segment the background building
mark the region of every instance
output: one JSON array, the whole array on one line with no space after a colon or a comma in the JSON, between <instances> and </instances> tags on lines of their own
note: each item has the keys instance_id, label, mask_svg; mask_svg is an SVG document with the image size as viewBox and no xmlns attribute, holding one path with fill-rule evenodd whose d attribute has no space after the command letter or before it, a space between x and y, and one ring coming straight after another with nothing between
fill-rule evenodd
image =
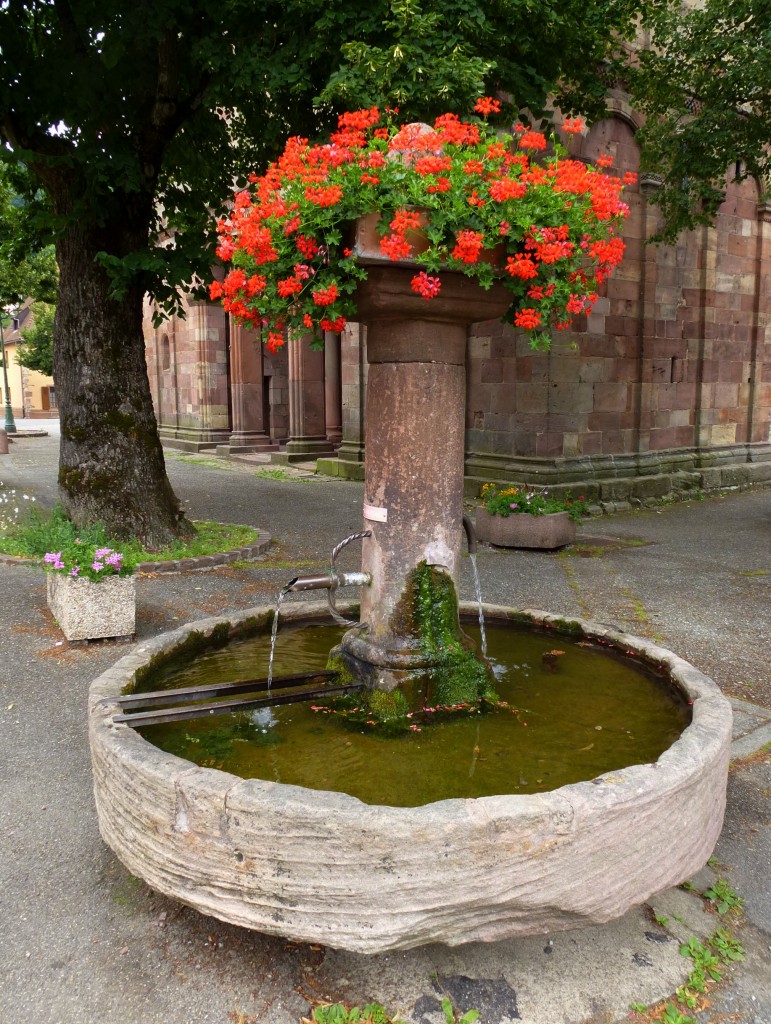
<instances>
[{"instance_id":1,"label":"background building","mask_svg":"<svg viewBox=\"0 0 771 1024\"><path fill-rule=\"evenodd\" d=\"M31 305L24 305L13 317L10 324L5 327L3 333L5 351L8 361L8 383L14 417L29 419L42 418L55 418L59 415L53 378L36 371L20 366L17 361L17 346L25 329L30 326L33 313ZM5 400L5 383L0 375L3 403Z\"/></svg>"}]
</instances>

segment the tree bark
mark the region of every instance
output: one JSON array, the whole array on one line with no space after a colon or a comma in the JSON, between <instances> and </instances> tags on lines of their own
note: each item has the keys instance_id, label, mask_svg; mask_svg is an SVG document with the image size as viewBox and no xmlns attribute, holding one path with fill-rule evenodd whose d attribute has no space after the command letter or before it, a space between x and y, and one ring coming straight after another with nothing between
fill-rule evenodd
<instances>
[{"instance_id":1,"label":"tree bark","mask_svg":"<svg viewBox=\"0 0 771 1024\"><path fill-rule=\"evenodd\" d=\"M137 283L119 298L111 298L109 274L95 260L100 250L120 255L145 249L151 210L143 203L127 204L124 216L114 215L104 224L72 222L56 244L60 278L54 337L54 372L60 409L61 438L59 472L60 499L75 525L101 521L115 540L136 537L148 548L158 548L193 532L168 481L150 392L142 327L143 288Z\"/></svg>"}]
</instances>

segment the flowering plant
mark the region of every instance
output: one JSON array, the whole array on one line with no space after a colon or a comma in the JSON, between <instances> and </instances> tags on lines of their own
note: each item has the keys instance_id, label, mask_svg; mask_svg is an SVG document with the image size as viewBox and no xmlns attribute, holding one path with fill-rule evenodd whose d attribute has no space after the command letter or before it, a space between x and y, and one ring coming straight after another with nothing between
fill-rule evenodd
<instances>
[{"instance_id":1,"label":"flowering plant","mask_svg":"<svg viewBox=\"0 0 771 1024\"><path fill-rule=\"evenodd\" d=\"M128 559L120 552L108 547L100 547L82 542L78 537L72 543L55 552L47 552L43 557L43 564L46 571L97 582L116 575L125 576L133 574L135 566L132 560Z\"/></svg>"},{"instance_id":2,"label":"flowering plant","mask_svg":"<svg viewBox=\"0 0 771 1024\"><path fill-rule=\"evenodd\" d=\"M527 487L498 489L497 485L489 483L482 486L481 495L486 510L490 515L507 516L523 513L537 516L567 511L573 520L578 520L587 513L587 504L583 495L574 500L571 496L564 499L549 497L548 491L536 491Z\"/></svg>"},{"instance_id":3,"label":"flowering plant","mask_svg":"<svg viewBox=\"0 0 771 1024\"><path fill-rule=\"evenodd\" d=\"M534 347L549 347L551 328L568 329L573 315L590 311L598 296L597 289L623 257L624 244L617 231L630 209L620 200L624 185L632 183L635 176L616 177L606 173L613 160L603 155L596 168L570 158L553 138L551 153L541 164L534 159L548 147L546 136L517 124L512 135L502 135L484 120L464 121L453 114L440 115L432 126L394 124L392 112L373 108L340 115L338 130L325 145L310 145L307 139L290 138L281 157L261 176L250 175L249 186L236 192L230 215L218 221L218 257L232 265L223 280L211 283L210 292L237 320L266 330L266 345L271 352L283 345L287 328L311 331L318 340L324 331L339 332L356 313L355 290L368 271L358 260L348 228L359 217L379 213L380 255L385 259L417 264L411 287L428 302L441 292L443 270L461 271L487 289L499 278L512 292L512 303L503 320L529 332ZM498 101L481 98L474 109L485 117L500 110ZM567 119L561 130L575 134L584 130L581 119ZM503 261L496 270L490 253L503 247Z\"/></svg>"}]
</instances>

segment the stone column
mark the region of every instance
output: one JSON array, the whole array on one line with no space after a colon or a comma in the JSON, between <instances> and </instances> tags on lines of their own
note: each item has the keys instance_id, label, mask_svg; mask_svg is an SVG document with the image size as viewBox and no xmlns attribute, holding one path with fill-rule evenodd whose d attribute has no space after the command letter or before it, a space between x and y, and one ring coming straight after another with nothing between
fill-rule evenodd
<instances>
[{"instance_id":1,"label":"stone column","mask_svg":"<svg viewBox=\"0 0 771 1024\"><path fill-rule=\"evenodd\" d=\"M366 353L366 328L358 323L348 323L341 336L342 441L334 457L318 459L317 472L321 474L359 480L364 479L364 413L367 370Z\"/></svg>"},{"instance_id":2,"label":"stone column","mask_svg":"<svg viewBox=\"0 0 771 1024\"><path fill-rule=\"evenodd\" d=\"M639 455L650 450L650 432L653 415L652 404L652 352L655 330L655 290L656 274L655 251L646 245L652 221L654 228L658 227L652 205L653 198L664 183L663 176L653 173L646 173L639 176L639 188L642 199L640 207L640 234L642 244L639 267L638 315L637 320L637 364L636 381L633 385L634 439L635 452Z\"/></svg>"},{"instance_id":3,"label":"stone column","mask_svg":"<svg viewBox=\"0 0 771 1024\"><path fill-rule=\"evenodd\" d=\"M160 386L164 398L163 405L158 404L163 417L158 434L167 446L190 451L198 451L226 443L230 435L229 410L227 388L226 316L222 308L203 302L188 303L186 319L175 320L167 332L156 333L156 344L161 343L161 363Z\"/></svg>"},{"instance_id":4,"label":"stone column","mask_svg":"<svg viewBox=\"0 0 771 1024\"><path fill-rule=\"evenodd\" d=\"M763 379L764 365L768 364L769 345L765 342L767 318L771 309L771 202L761 202L758 206L758 226L753 326L749 372L749 384L747 404L747 438L750 461L754 461L753 443L769 440L768 412L764 407L761 397L766 383ZM771 181L766 181L767 185L771 188Z\"/></svg>"},{"instance_id":5,"label":"stone column","mask_svg":"<svg viewBox=\"0 0 771 1024\"><path fill-rule=\"evenodd\" d=\"M230 320L230 351L231 433L228 444L219 446L217 450L218 454L233 455L261 452L276 451L278 447L265 432L265 413L263 395L263 352L261 340L255 332Z\"/></svg>"},{"instance_id":6,"label":"stone column","mask_svg":"<svg viewBox=\"0 0 771 1024\"><path fill-rule=\"evenodd\" d=\"M439 568L457 582L462 533L465 403L465 363L467 327L472 322L501 316L510 304L510 295L501 284L486 292L463 274L444 273L439 297L427 302L410 290L415 268L375 265L356 293L360 317L368 326L367 351L369 366L366 406L366 439L364 527L373 533L363 544L362 569L371 574L372 583L361 592L361 620L369 627L365 637L353 630L343 640L343 651L365 668L375 669L374 684L388 688L400 680L387 671L423 667L427 663L413 636L405 635L399 607L410 574L422 562Z\"/></svg>"},{"instance_id":7,"label":"stone column","mask_svg":"<svg viewBox=\"0 0 771 1024\"><path fill-rule=\"evenodd\" d=\"M311 348L312 335L291 335L288 344L289 368L289 401L290 433L285 452L274 453L271 462L285 464L313 460L319 456L333 453L334 448L327 439L326 429L324 366L324 352Z\"/></svg>"},{"instance_id":8,"label":"stone column","mask_svg":"<svg viewBox=\"0 0 771 1024\"><path fill-rule=\"evenodd\" d=\"M329 442L336 446L342 439L342 402L341 379L341 335L325 332L324 357L325 405L325 418L326 436Z\"/></svg>"}]
</instances>

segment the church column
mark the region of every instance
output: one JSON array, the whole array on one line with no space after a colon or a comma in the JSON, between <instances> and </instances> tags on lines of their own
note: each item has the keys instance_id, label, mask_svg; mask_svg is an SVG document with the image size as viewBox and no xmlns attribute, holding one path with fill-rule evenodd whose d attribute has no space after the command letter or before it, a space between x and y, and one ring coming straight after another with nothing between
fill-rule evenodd
<instances>
[{"instance_id":1,"label":"church column","mask_svg":"<svg viewBox=\"0 0 771 1024\"><path fill-rule=\"evenodd\" d=\"M334 458L318 459L317 472L327 475L364 480L364 413L367 373L366 340L366 327L357 323L348 323L341 336L342 442Z\"/></svg>"},{"instance_id":2,"label":"church column","mask_svg":"<svg viewBox=\"0 0 771 1024\"><path fill-rule=\"evenodd\" d=\"M258 452L276 451L278 446L273 443L265 431L264 389L263 380L264 373L262 344L257 334L241 325L230 322L231 421L232 429L228 443L217 448L218 454L244 454Z\"/></svg>"},{"instance_id":3,"label":"church column","mask_svg":"<svg viewBox=\"0 0 771 1024\"><path fill-rule=\"evenodd\" d=\"M763 408L762 393L764 385L763 370L768 361L768 354L771 348L765 341L765 326L768 313L771 306L771 201L758 204L758 226L753 328L747 408L747 442L750 446L755 442L769 440L768 412ZM749 460L754 462L754 451L749 448ZM771 190L771 179L766 183Z\"/></svg>"},{"instance_id":4,"label":"church column","mask_svg":"<svg viewBox=\"0 0 771 1024\"><path fill-rule=\"evenodd\" d=\"M326 436L329 441L336 445L342 440L341 366L341 335L327 332L325 336L324 359Z\"/></svg>"},{"instance_id":5,"label":"church column","mask_svg":"<svg viewBox=\"0 0 771 1024\"><path fill-rule=\"evenodd\" d=\"M311 334L290 336L288 343L289 371L289 423L290 435L284 452L275 453L270 460L275 463L282 464L310 461L320 456L333 453L335 447L327 440L326 429L324 364L324 352L311 348Z\"/></svg>"}]
</instances>

